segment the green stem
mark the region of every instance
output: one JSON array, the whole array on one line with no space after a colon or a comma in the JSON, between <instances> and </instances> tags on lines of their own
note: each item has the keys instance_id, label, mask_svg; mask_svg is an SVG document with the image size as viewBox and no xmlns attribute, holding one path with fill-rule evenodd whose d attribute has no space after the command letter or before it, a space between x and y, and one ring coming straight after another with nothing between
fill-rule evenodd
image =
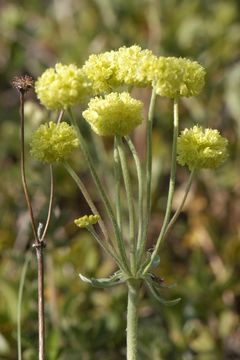
<instances>
[{"instance_id":1,"label":"green stem","mask_svg":"<svg viewBox=\"0 0 240 360\"><path fill-rule=\"evenodd\" d=\"M137 360L137 338L138 318L138 310L140 294L139 295L140 288L140 284L139 280L138 280L133 279L128 281L128 294L127 317L127 360Z\"/></svg>"},{"instance_id":2,"label":"green stem","mask_svg":"<svg viewBox=\"0 0 240 360\"><path fill-rule=\"evenodd\" d=\"M121 182L121 168L118 150L117 151L117 146L116 139L114 139L114 161L115 185L116 183L115 191L116 211L118 225L121 233L122 233L122 216L121 207L120 194L121 186L120 188Z\"/></svg>"},{"instance_id":3,"label":"green stem","mask_svg":"<svg viewBox=\"0 0 240 360\"><path fill-rule=\"evenodd\" d=\"M144 274L148 271L154 261L155 258L159 250L160 246L161 243L164 237L169 221L170 216L171 214L173 197L174 193L176 174L176 166L177 146L178 128L179 124L178 105L178 99L174 99L174 118L173 141L172 150L171 167L171 171L170 176L168 196L166 210L164 219L160 234L159 235L156 245L151 257L150 261L144 270Z\"/></svg>"},{"instance_id":4,"label":"green stem","mask_svg":"<svg viewBox=\"0 0 240 360\"><path fill-rule=\"evenodd\" d=\"M112 249L110 246L109 248L105 246L105 245L101 240L99 237L99 236L94 229L93 226L88 226L87 229L89 232L95 239L102 248L110 255L111 255L121 269L121 263L118 256L117 257L116 251L112 250Z\"/></svg>"},{"instance_id":5,"label":"green stem","mask_svg":"<svg viewBox=\"0 0 240 360\"><path fill-rule=\"evenodd\" d=\"M21 273L19 288L18 294L17 313L17 331L18 351L18 360L21 360L22 358L21 347L21 312L22 306L23 292L26 276L27 271L29 263L31 259L31 254L30 252L25 255L25 259L23 267Z\"/></svg>"},{"instance_id":6,"label":"green stem","mask_svg":"<svg viewBox=\"0 0 240 360\"><path fill-rule=\"evenodd\" d=\"M140 160L135 147L133 143L130 138L130 137L126 136L125 139L126 140L130 150L132 153L135 163L137 172L138 182L138 229L137 250L137 254L141 254L144 244L142 234L143 236L143 190L144 192L143 185L143 173ZM139 256L136 257L140 260Z\"/></svg>"},{"instance_id":7,"label":"green stem","mask_svg":"<svg viewBox=\"0 0 240 360\"><path fill-rule=\"evenodd\" d=\"M99 221L99 225L104 236L107 240L108 236L107 231L104 223L100 216L100 215L89 194L85 186L79 177L70 165L66 162L62 163L69 174L75 182L83 195L88 205L93 213L94 214L99 216L100 217Z\"/></svg>"},{"instance_id":8,"label":"green stem","mask_svg":"<svg viewBox=\"0 0 240 360\"><path fill-rule=\"evenodd\" d=\"M100 217L99 221L99 225L107 243L103 243L98 236L98 241L108 254L110 254L119 264L118 256L113 253L117 252L113 249L112 243L111 245L108 241L108 237L107 230L103 221L101 218L99 213L90 196L85 186L74 170L72 168L66 161L63 165L69 174L73 179L77 185L84 197L93 214L97 215Z\"/></svg>"},{"instance_id":9,"label":"green stem","mask_svg":"<svg viewBox=\"0 0 240 360\"><path fill-rule=\"evenodd\" d=\"M143 238L141 244L141 250L140 257L142 257L147 239L147 233L151 212L151 195L152 173L152 130L153 122L154 110L156 99L156 91L153 87L152 91L147 121L147 130L146 139L147 143L146 156L146 211L145 215L144 213L143 234Z\"/></svg>"},{"instance_id":10,"label":"green stem","mask_svg":"<svg viewBox=\"0 0 240 360\"><path fill-rule=\"evenodd\" d=\"M54 187L53 172L53 168L51 164L49 168L50 170L50 194L49 199L48 212L46 221L43 232L41 236L39 236L40 240L43 241L46 235L46 233L48 229L51 217L53 204Z\"/></svg>"},{"instance_id":11,"label":"green stem","mask_svg":"<svg viewBox=\"0 0 240 360\"><path fill-rule=\"evenodd\" d=\"M130 175L128 169L127 161L121 137L117 136L116 138L116 142L120 160L122 171L125 187L128 206L129 218L129 229L130 245L131 265L131 269L134 275L136 272L136 248L135 225L135 216L134 205L133 194L132 185L130 179Z\"/></svg>"},{"instance_id":12,"label":"green stem","mask_svg":"<svg viewBox=\"0 0 240 360\"><path fill-rule=\"evenodd\" d=\"M120 254L122 264L122 268L124 268L127 274L130 274L130 271L127 257L122 236L119 229L116 218L109 200L105 191L101 183L96 171L90 155L87 146L78 126L75 118L71 110L69 110L70 118L73 125L76 131L79 140L80 146L86 161L88 164L92 177L105 207L105 208L113 226L115 236L117 244Z\"/></svg>"},{"instance_id":13,"label":"green stem","mask_svg":"<svg viewBox=\"0 0 240 360\"><path fill-rule=\"evenodd\" d=\"M165 231L164 238L166 238L168 234L177 220L181 212L187 198L189 191L191 187L195 172L195 170L192 170L190 174L190 176L188 180L184 195L180 204L172 218L169 223Z\"/></svg>"}]
</instances>

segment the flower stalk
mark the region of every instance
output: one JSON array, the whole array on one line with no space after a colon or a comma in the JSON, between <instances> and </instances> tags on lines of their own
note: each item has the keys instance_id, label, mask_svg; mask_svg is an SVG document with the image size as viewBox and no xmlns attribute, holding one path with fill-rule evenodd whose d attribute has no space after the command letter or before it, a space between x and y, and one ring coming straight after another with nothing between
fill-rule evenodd
<instances>
[{"instance_id":1,"label":"flower stalk","mask_svg":"<svg viewBox=\"0 0 240 360\"><path fill-rule=\"evenodd\" d=\"M21 132L21 175L22 183L26 201L27 203L32 227L35 240L33 247L35 248L37 260L38 284L38 329L39 351L39 360L45 360L45 319L44 310L45 306L44 301L44 267L43 265L44 261L44 257L43 250L45 246L43 239L40 239L38 235L31 202L26 178L25 165L25 132L24 109L24 99L25 91L19 91L20 95L20 116L21 126L20 124Z\"/></svg>"},{"instance_id":2,"label":"flower stalk","mask_svg":"<svg viewBox=\"0 0 240 360\"><path fill-rule=\"evenodd\" d=\"M144 270L144 275L150 269L157 255L167 227L170 217L172 208L172 204L175 186L176 174L176 170L177 148L177 143L179 123L179 102L178 98L175 98L173 108L173 140L172 149L171 168L168 195L165 215L162 227L149 263Z\"/></svg>"},{"instance_id":3,"label":"flower stalk","mask_svg":"<svg viewBox=\"0 0 240 360\"><path fill-rule=\"evenodd\" d=\"M140 281L135 279L130 279L127 284L128 288L128 293L127 316L127 360L137 360L137 343L138 335L137 337L138 321L138 310L140 298Z\"/></svg>"},{"instance_id":4,"label":"flower stalk","mask_svg":"<svg viewBox=\"0 0 240 360\"><path fill-rule=\"evenodd\" d=\"M33 79L26 75L25 76L15 77L12 82L12 85L18 90L20 102L20 154L21 158L20 163L21 179L24 193L29 213L34 237L34 242L33 247L35 248L37 261L38 285L38 360L45 360L45 313L44 290L44 252L45 244L44 239L49 225L52 209L54 185L53 184L53 174L51 165L50 167L50 197L47 218L42 235L41 231L42 226L41 222L37 228L28 187L25 166L26 163L25 158L25 123L24 108L25 94L29 89L33 88ZM27 258L22 273L21 282L19 291L18 310L18 355L21 360L21 339L20 308L22 300L22 295L27 268L28 260Z\"/></svg>"}]
</instances>

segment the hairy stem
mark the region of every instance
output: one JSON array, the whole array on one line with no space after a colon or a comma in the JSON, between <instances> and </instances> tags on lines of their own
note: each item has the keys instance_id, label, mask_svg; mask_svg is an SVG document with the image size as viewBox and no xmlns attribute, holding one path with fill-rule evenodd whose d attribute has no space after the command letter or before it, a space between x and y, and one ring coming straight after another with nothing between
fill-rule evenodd
<instances>
[{"instance_id":1,"label":"hairy stem","mask_svg":"<svg viewBox=\"0 0 240 360\"><path fill-rule=\"evenodd\" d=\"M99 213L90 196L85 186L79 177L72 168L66 161L64 165L65 168L69 174L73 179L77 185L85 199L87 203L94 215L98 215L100 217L99 221L99 225L104 236L106 242L104 243L97 235L97 239L99 243L109 255L111 255L119 264L119 259L117 254L113 247L108 241L109 240L107 230L103 221L101 218Z\"/></svg>"},{"instance_id":2,"label":"hairy stem","mask_svg":"<svg viewBox=\"0 0 240 360\"><path fill-rule=\"evenodd\" d=\"M113 226L115 236L121 259L122 264L122 268L124 268L126 273L130 275L130 271L128 261L121 233L120 232L115 215L109 200L101 182L96 171L86 144L84 139L78 126L75 118L71 110L69 110L70 118L73 125L76 131L80 144L81 149L85 159L88 164L91 174L99 194L103 202L104 206Z\"/></svg>"},{"instance_id":3,"label":"hairy stem","mask_svg":"<svg viewBox=\"0 0 240 360\"><path fill-rule=\"evenodd\" d=\"M143 230L143 238L141 241L141 252L140 256L142 257L145 247L147 240L147 236L148 226L151 214L151 196L152 174L152 130L153 122L154 110L156 99L156 91L154 87L152 91L147 121L147 129L146 140L147 144L146 155L146 206L144 215Z\"/></svg>"},{"instance_id":4,"label":"hairy stem","mask_svg":"<svg viewBox=\"0 0 240 360\"><path fill-rule=\"evenodd\" d=\"M44 229L42 234L40 238L40 239L42 242L45 237L46 233L47 232L51 217L53 204L54 187L53 174L53 170L52 165L49 166L50 172L50 192L49 201L48 212L46 221Z\"/></svg>"},{"instance_id":5,"label":"hairy stem","mask_svg":"<svg viewBox=\"0 0 240 360\"><path fill-rule=\"evenodd\" d=\"M173 226L177 220L181 212L186 200L191 187L195 172L195 170L192 170L190 174L184 194L184 195L180 204L173 216L172 218L169 222L167 227L165 231L164 238L166 238Z\"/></svg>"},{"instance_id":6,"label":"hairy stem","mask_svg":"<svg viewBox=\"0 0 240 360\"><path fill-rule=\"evenodd\" d=\"M144 246L143 235L143 190L144 192L143 185L143 173L141 163L135 147L133 143L130 138L130 137L126 136L125 139L126 140L130 150L132 153L135 163L137 172L138 184L138 229L137 250L137 258L141 263L141 252L143 251L142 247Z\"/></svg>"},{"instance_id":7,"label":"hairy stem","mask_svg":"<svg viewBox=\"0 0 240 360\"><path fill-rule=\"evenodd\" d=\"M133 279L128 281L128 294L127 317L127 360L137 360L137 342L138 316L138 309L140 294L140 284L139 280Z\"/></svg>"},{"instance_id":8,"label":"hairy stem","mask_svg":"<svg viewBox=\"0 0 240 360\"><path fill-rule=\"evenodd\" d=\"M176 175L176 166L177 146L178 128L179 124L178 105L178 99L174 99L174 119L173 140L172 149L171 168L169 186L167 203L165 215L162 227L153 252L150 261L144 270L144 274L148 271L154 261L155 258L159 250L160 246L161 243L164 237L169 221L171 213L172 208L172 204L174 192Z\"/></svg>"},{"instance_id":9,"label":"hairy stem","mask_svg":"<svg viewBox=\"0 0 240 360\"><path fill-rule=\"evenodd\" d=\"M122 141L122 138L117 136L116 138L116 142L120 160L122 171L125 187L128 206L129 220L129 231L130 245L131 265L131 269L134 275L135 275L136 271L136 248L135 223L135 218L134 203L132 185L130 179L130 175L128 169L127 161Z\"/></svg>"},{"instance_id":10,"label":"hairy stem","mask_svg":"<svg viewBox=\"0 0 240 360\"><path fill-rule=\"evenodd\" d=\"M115 137L114 142L114 166L115 184L115 192L116 210L117 220L120 231L122 234L122 218L121 205L120 194L121 186L120 188L121 182L121 168L118 150L117 147L117 142Z\"/></svg>"}]
</instances>

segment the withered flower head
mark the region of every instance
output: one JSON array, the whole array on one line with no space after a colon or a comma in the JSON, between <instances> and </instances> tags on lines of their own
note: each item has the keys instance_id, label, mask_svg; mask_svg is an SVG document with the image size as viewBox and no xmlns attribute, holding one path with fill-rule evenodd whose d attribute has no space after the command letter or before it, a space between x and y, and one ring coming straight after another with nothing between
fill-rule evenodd
<instances>
[{"instance_id":1,"label":"withered flower head","mask_svg":"<svg viewBox=\"0 0 240 360\"><path fill-rule=\"evenodd\" d=\"M34 87L34 81L32 77L28 75L23 75L25 76L15 76L11 82L12 86L18 90L18 91L22 93L26 93L28 91L32 88Z\"/></svg>"}]
</instances>

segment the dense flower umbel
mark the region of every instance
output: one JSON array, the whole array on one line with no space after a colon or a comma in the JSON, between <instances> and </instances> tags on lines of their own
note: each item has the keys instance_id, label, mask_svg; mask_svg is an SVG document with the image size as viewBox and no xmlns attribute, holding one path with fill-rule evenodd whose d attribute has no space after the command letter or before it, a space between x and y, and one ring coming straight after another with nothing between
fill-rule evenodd
<instances>
[{"instance_id":1,"label":"dense flower umbel","mask_svg":"<svg viewBox=\"0 0 240 360\"><path fill-rule=\"evenodd\" d=\"M203 130L203 128L199 126L195 126L192 128L183 130L178 138L177 145L177 160L181 166L187 165L191 171L195 168L217 168L220 164L224 162L228 156L227 147L228 143L227 139L221 136L218 130L208 129Z\"/></svg>"},{"instance_id":2,"label":"dense flower umbel","mask_svg":"<svg viewBox=\"0 0 240 360\"><path fill-rule=\"evenodd\" d=\"M47 108L53 110L59 110L66 109L82 101L84 97L86 97L89 91L89 85L86 80L86 77L83 71L76 66L72 64L68 65L63 65L59 63L55 65L55 68L49 68L40 76L36 82L35 87L36 92L39 99L42 104Z\"/></svg>"},{"instance_id":3,"label":"dense flower umbel","mask_svg":"<svg viewBox=\"0 0 240 360\"><path fill-rule=\"evenodd\" d=\"M49 122L40 126L33 135L31 143L31 155L36 159L44 163L52 163L62 161L69 157L73 150L79 146L79 142L76 136L74 128L65 122L61 122L59 125L53 122Z\"/></svg>"},{"instance_id":4,"label":"dense flower umbel","mask_svg":"<svg viewBox=\"0 0 240 360\"><path fill-rule=\"evenodd\" d=\"M92 90L95 95L100 93L111 92L114 87L119 85L116 79L115 72L115 51L105 52L106 53L96 54L90 55L89 59L87 60L82 68L86 75L92 83Z\"/></svg>"},{"instance_id":5,"label":"dense flower umbel","mask_svg":"<svg viewBox=\"0 0 240 360\"><path fill-rule=\"evenodd\" d=\"M151 78L149 78L149 74L154 70L155 64L157 60L157 57L153 55L152 51L148 50L142 50L138 45L134 45L130 47L121 47L116 53L115 61L116 63L116 77L119 82L131 86L135 86L142 87L151 86Z\"/></svg>"},{"instance_id":6,"label":"dense flower umbel","mask_svg":"<svg viewBox=\"0 0 240 360\"><path fill-rule=\"evenodd\" d=\"M99 221L100 217L99 215L86 215L84 216L74 220L75 225L76 225L81 228L85 228L92 225L96 224Z\"/></svg>"},{"instance_id":7,"label":"dense flower umbel","mask_svg":"<svg viewBox=\"0 0 240 360\"><path fill-rule=\"evenodd\" d=\"M198 95L201 91L204 85L205 81L205 71L203 67L198 63L185 58L165 57L159 57L155 65L154 72L150 72L148 76L152 77L153 81L156 85L156 93L159 95L172 98L183 97L189 97Z\"/></svg>"},{"instance_id":8,"label":"dense flower umbel","mask_svg":"<svg viewBox=\"0 0 240 360\"><path fill-rule=\"evenodd\" d=\"M152 79L148 73L152 73L157 59L150 50L142 50L137 44L130 47L122 47L115 51L106 52L104 53L91 55L84 65L83 69L87 76L92 82L92 86L94 94L109 92L121 85L136 86L140 87L151 86Z\"/></svg>"},{"instance_id":9,"label":"dense flower umbel","mask_svg":"<svg viewBox=\"0 0 240 360\"><path fill-rule=\"evenodd\" d=\"M92 128L97 134L105 136L110 136L115 135L124 136L128 134L137 126L143 121L143 117L142 112L143 108L143 104L142 102L132 98L126 91L122 93L111 93L104 97L96 97L90 100L88 105L88 109L83 112L83 116L87 122L89 122Z\"/></svg>"}]
</instances>

